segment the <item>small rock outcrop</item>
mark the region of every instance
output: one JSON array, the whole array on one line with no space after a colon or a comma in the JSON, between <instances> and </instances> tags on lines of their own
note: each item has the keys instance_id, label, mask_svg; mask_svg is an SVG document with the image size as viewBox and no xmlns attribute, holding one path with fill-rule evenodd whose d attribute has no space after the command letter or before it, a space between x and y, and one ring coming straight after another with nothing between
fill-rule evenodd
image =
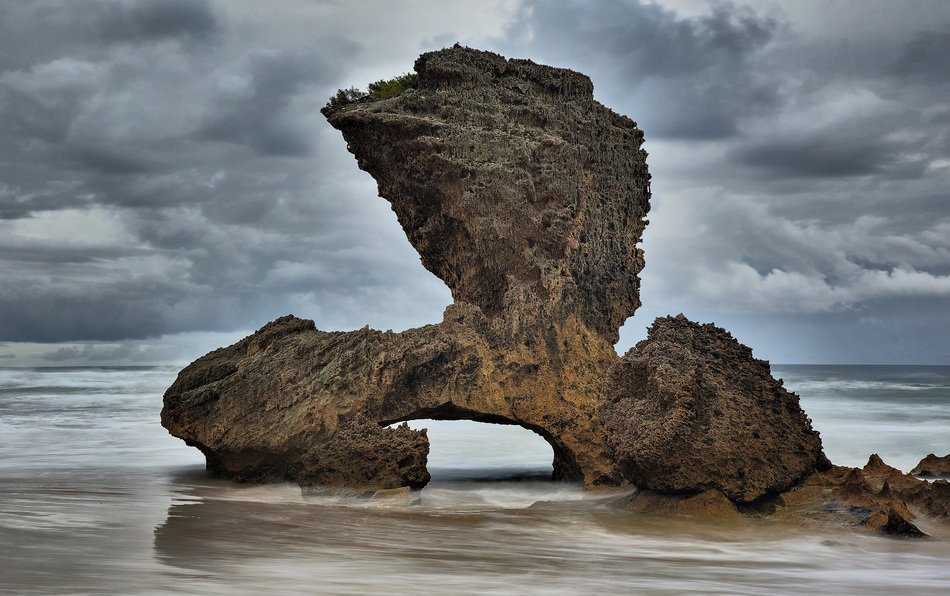
<instances>
[{"instance_id":1,"label":"small rock outcrop","mask_svg":"<svg viewBox=\"0 0 950 596\"><path fill-rule=\"evenodd\" d=\"M830 466L823 453L820 439L799 405L799 398L771 376L768 363L752 357L752 350L736 341L728 332L713 325L694 323L681 316L656 319L647 338L630 350L612 370L607 399L600 410L610 454L625 478L642 488L664 493L693 493L703 489L717 489L736 502L749 502L791 487L812 471Z\"/></svg>"},{"instance_id":2,"label":"small rock outcrop","mask_svg":"<svg viewBox=\"0 0 950 596\"><path fill-rule=\"evenodd\" d=\"M930 477L950 476L950 454L940 457L930 453L925 457L911 470L910 474L917 476Z\"/></svg>"},{"instance_id":3,"label":"small rock outcrop","mask_svg":"<svg viewBox=\"0 0 950 596\"><path fill-rule=\"evenodd\" d=\"M914 523L922 518L944 524L950 520L950 484L945 480L930 482L918 479L886 464L878 455L872 454L864 468L834 466L811 475L789 491L758 504L759 511L752 512L814 524L834 526L849 525L853 527L899 537L921 537L926 534Z\"/></svg>"},{"instance_id":4,"label":"small rock outcrop","mask_svg":"<svg viewBox=\"0 0 950 596\"><path fill-rule=\"evenodd\" d=\"M637 485L667 494L696 496L690 504L719 503L718 490L734 503L746 503L782 490L826 464L818 437L793 396L771 378L768 367L722 330L676 318L657 321L649 338L621 360L614 351L619 327L639 306L639 273L645 262L639 243L649 209L650 185L642 134L635 123L593 100L591 79L579 73L458 47L422 55L415 64L417 87L385 100L343 102L324 111L331 126L341 131L360 168L373 175L426 268L445 282L455 299L440 323L398 333L378 331L322 332L311 321L285 316L232 346L210 353L185 368L165 394L162 421L171 433L202 450L213 474L243 480L290 479L306 484L343 485L374 490L426 484L426 434L390 424L414 419L461 419L519 425L542 435L554 449L554 477L597 485Z\"/></svg>"},{"instance_id":5,"label":"small rock outcrop","mask_svg":"<svg viewBox=\"0 0 950 596\"><path fill-rule=\"evenodd\" d=\"M838 530L842 528L900 538L924 538L932 531L936 537L947 538L950 519L950 484L945 480L926 482L889 466L874 453L863 468L852 468L833 465L810 474L783 493L765 496L751 503L735 503L714 487L700 494L663 494L648 490L638 490L617 499L617 505L631 512L723 520L740 516L767 518L817 530Z\"/></svg>"}]
</instances>

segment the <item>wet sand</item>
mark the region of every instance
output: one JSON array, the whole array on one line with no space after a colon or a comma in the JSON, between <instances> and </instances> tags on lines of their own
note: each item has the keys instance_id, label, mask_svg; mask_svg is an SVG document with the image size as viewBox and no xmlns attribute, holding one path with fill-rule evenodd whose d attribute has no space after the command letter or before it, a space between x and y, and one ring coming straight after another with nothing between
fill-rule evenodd
<instances>
[{"instance_id":1,"label":"wet sand","mask_svg":"<svg viewBox=\"0 0 950 596\"><path fill-rule=\"evenodd\" d=\"M581 593L944 594L950 589L950 539L899 540L844 531L804 529L764 519L706 520L635 515L613 508L611 494L584 492L579 487L542 480L550 468L550 448L539 438L517 427L431 425L433 483L414 498L397 497L375 502L327 491L303 491L295 485L241 485L205 478L200 453L167 436L157 422L161 391L173 370L140 372L65 372L59 377L38 374L0 380L0 593L187 593L204 594L329 593L334 594ZM920 413L932 421L935 411L932 399ZM834 418L815 419L827 429L839 424Z\"/></svg>"}]
</instances>

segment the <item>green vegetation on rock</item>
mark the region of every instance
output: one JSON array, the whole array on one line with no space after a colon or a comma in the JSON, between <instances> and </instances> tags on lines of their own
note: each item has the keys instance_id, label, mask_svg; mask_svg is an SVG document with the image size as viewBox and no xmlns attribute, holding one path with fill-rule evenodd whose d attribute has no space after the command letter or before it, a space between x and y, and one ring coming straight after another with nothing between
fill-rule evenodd
<instances>
[{"instance_id":1,"label":"green vegetation on rock","mask_svg":"<svg viewBox=\"0 0 950 596\"><path fill-rule=\"evenodd\" d=\"M321 111L325 115L342 107L349 104L366 101L377 101L398 96L408 90L416 87L418 82L418 75L414 73L408 73L389 79L379 80L368 85L368 92L352 87L348 89L339 89L335 95L330 97L327 103Z\"/></svg>"},{"instance_id":2,"label":"green vegetation on rock","mask_svg":"<svg viewBox=\"0 0 950 596\"><path fill-rule=\"evenodd\" d=\"M354 87L346 89L339 89L334 96L330 97L326 105L321 109L321 113L326 115L335 110L349 104L364 100L369 97L367 93Z\"/></svg>"},{"instance_id":3,"label":"green vegetation on rock","mask_svg":"<svg viewBox=\"0 0 950 596\"><path fill-rule=\"evenodd\" d=\"M380 80L370 84L368 88L371 100L377 100L386 99L400 95L409 89L416 88L418 81L418 75L415 73L407 73L387 80Z\"/></svg>"}]
</instances>

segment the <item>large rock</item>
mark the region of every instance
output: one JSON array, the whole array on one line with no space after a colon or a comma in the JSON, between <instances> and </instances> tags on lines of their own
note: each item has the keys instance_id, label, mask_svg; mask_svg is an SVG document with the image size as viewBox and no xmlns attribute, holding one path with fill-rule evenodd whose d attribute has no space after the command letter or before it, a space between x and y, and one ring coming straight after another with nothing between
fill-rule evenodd
<instances>
[{"instance_id":1,"label":"large rock","mask_svg":"<svg viewBox=\"0 0 950 596\"><path fill-rule=\"evenodd\" d=\"M670 493L699 494L716 487L738 503L783 489L824 462L819 441L793 396L784 392L747 348L721 340L706 342L707 328L678 322L657 324L664 336L620 361L613 348L621 324L636 310L643 253L638 247L651 195L642 134L634 122L593 101L591 80L579 73L459 47L422 55L416 63L419 87L387 100L357 102L325 110L330 124L341 131L361 168L371 173L426 267L446 283L455 298L440 323L398 333L369 330L333 334L316 330L312 322L286 316L233 346L213 352L188 366L166 393L161 420L170 432L202 450L212 473L241 480L292 479L307 484L343 485L375 489L425 485L427 444L424 433L387 425L416 418L461 419L519 425L542 435L553 447L555 477L597 485L638 484Z\"/></svg>"},{"instance_id":2,"label":"large rock","mask_svg":"<svg viewBox=\"0 0 950 596\"><path fill-rule=\"evenodd\" d=\"M163 422L169 430L203 451L214 474L244 479L280 476L306 482L384 487L424 484L425 441L410 433L381 428L389 423L421 418L464 419L519 425L541 434L553 447L555 477L595 484L622 484L624 480L605 453L603 433L593 415L602 398L605 372L617 359L613 349L621 323L639 306L637 275L645 262L638 245L649 206L649 182L642 133L633 122L593 100L591 80L581 74L462 47L422 55L416 63L419 87L389 100L356 103L326 112L331 125L341 130L360 167L373 175L425 266L447 284L455 298L442 323L398 333L363 330L347 333L323 333L302 319L281 319L235 345L190 364L166 394Z\"/></svg>"},{"instance_id":3,"label":"large rock","mask_svg":"<svg viewBox=\"0 0 950 596\"><path fill-rule=\"evenodd\" d=\"M380 195L388 200L425 266L448 285L456 302L475 305L503 335L492 343L554 342L549 334L561 335L562 322L575 319L586 329L610 343L618 341L618 328L639 307L639 273L645 262L638 245L646 223L650 184L642 133L632 119L615 113L593 100L591 79L579 73L469 49L455 48L422 55L415 63L420 87L391 100L353 104L327 113L330 124L341 131L359 165L376 179Z\"/></svg>"},{"instance_id":4,"label":"large rock","mask_svg":"<svg viewBox=\"0 0 950 596\"><path fill-rule=\"evenodd\" d=\"M768 363L753 358L751 350L715 325L698 325L681 316L656 319L647 338L628 352L610 374L610 393L599 414L606 430L610 454L624 476L639 487L663 493L693 493L705 489L717 489L736 502L748 502L788 489L817 468L829 466L823 454L820 438L803 412L798 399L771 376Z\"/></svg>"}]
</instances>

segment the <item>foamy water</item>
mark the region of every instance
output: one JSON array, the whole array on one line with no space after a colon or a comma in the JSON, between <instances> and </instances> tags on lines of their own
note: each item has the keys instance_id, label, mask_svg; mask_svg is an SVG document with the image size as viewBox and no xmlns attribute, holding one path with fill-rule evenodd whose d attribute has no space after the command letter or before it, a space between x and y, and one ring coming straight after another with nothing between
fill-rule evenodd
<instances>
[{"instance_id":1,"label":"foamy water","mask_svg":"<svg viewBox=\"0 0 950 596\"><path fill-rule=\"evenodd\" d=\"M302 491L295 485L240 485L205 478L201 454L166 434L159 424L160 396L177 371L169 368L0 370L0 593L145 593L252 594L263 593L494 593L733 593L754 594L795 593L947 593L950 588L950 544L945 540L908 541L829 531L806 531L763 519L717 522L635 515L612 509L609 494L586 492L575 486L541 480L551 470L551 448L538 436L519 428L469 423L415 422L430 429L432 482L415 501L368 502L332 492ZM950 368L932 367L774 367L790 388L799 392L833 462L860 465L873 450L905 471L928 452L950 453Z\"/></svg>"},{"instance_id":2,"label":"foamy water","mask_svg":"<svg viewBox=\"0 0 950 596\"><path fill-rule=\"evenodd\" d=\"M869 453L876 452L889 464L906 472L913 468L925 454L933 452L943 455L950 453L950 367L922 366L789 366L773 366L773 373L785 380L787 388L800 394L802 406L812 419L815 427L821 433L826 453L833 462L841 465L860 466L866 463Z\"/></svg>"}]
</instances>

